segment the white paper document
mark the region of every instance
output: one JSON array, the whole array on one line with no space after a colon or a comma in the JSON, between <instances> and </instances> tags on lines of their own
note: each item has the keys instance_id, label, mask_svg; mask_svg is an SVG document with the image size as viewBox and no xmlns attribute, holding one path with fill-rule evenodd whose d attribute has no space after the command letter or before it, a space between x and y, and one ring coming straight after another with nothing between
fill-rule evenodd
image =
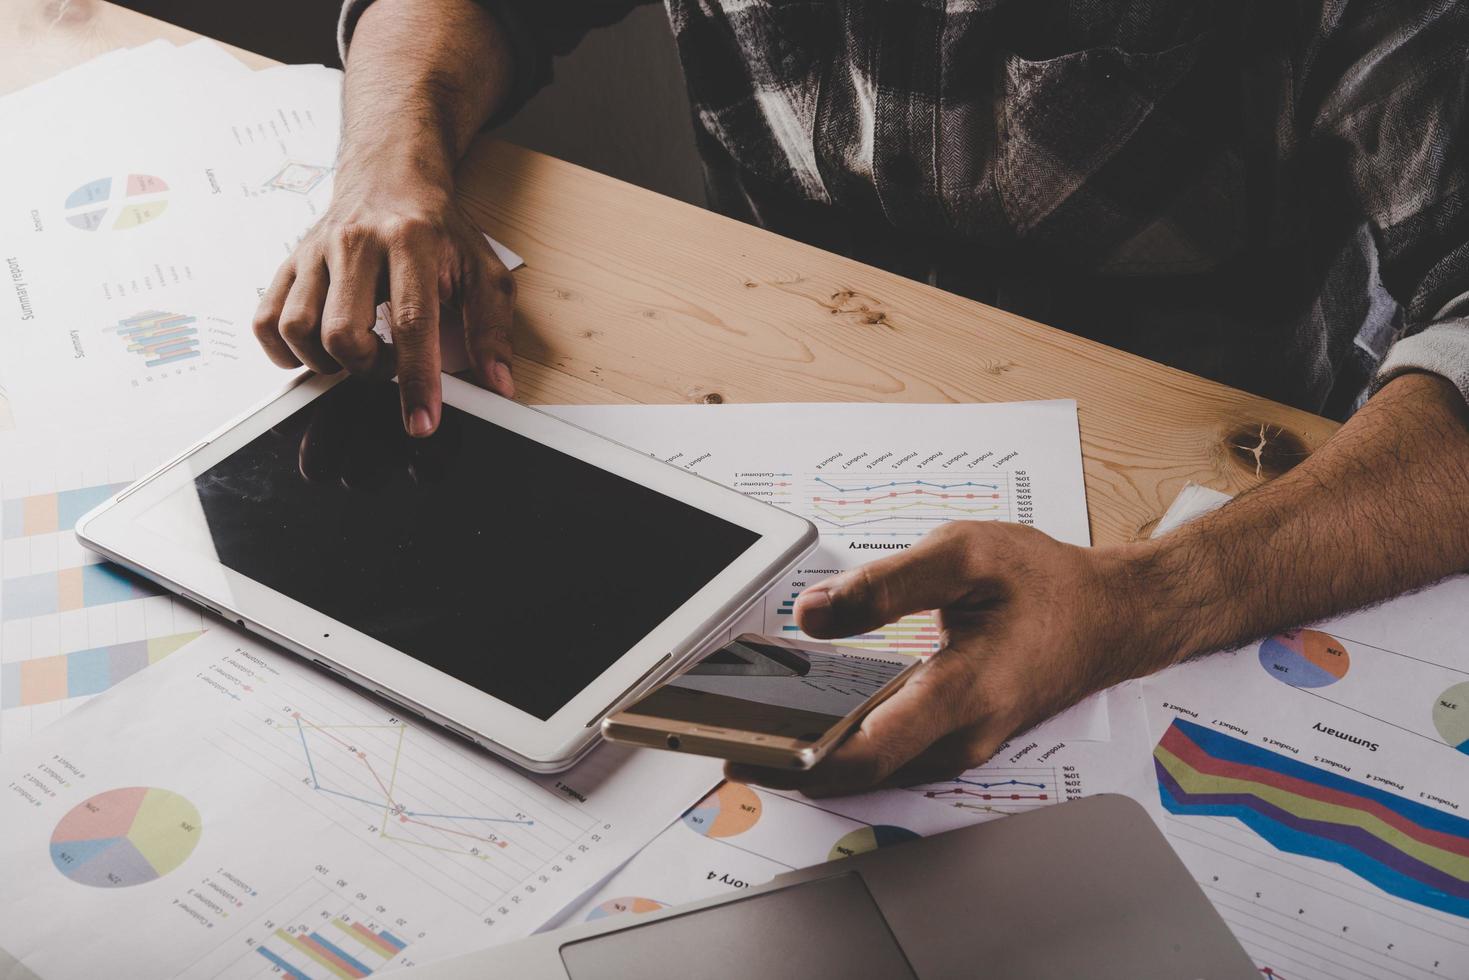
<instances>
[{"instance_id":1,"label":"white paper document","mask_svg":"<svg viewBox=\"0 0 1469 980\"><path fill-rule=\"evenodd\" d=\"M356 975L461 952L531 933L624 862L717 781L718 765L710 760L605 746L567 774L533 778L404 717L300 663L222 627L54 726L27 749L8 755L0 804L0 946L44 978L110 976L119 964L146 965L154 977L340 976L343 962ZM88 942L74 941L77 922L87 923Z\"/></svg>"}]
</instances>

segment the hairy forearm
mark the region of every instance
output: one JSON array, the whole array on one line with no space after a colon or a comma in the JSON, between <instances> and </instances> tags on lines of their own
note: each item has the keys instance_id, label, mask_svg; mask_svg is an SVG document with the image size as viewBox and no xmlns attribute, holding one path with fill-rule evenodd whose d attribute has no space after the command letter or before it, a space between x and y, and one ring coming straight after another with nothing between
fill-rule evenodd
<instances>
[{"instance_id":1,"label":"hairy forearm","mask_svg":"<svg viewBox=\"0 0 1469 980\"><path fill-rule=\"evenodd\" d=\"M1222 509L1140 548L1136 586L1147 607L1142 613L1161 665L1203 652L1235 647L1265 634L1343 612L1421 587L1469 567L1469 413L1459 392L1445 380L1423 373L1398 377L1375 396L1326 444L1291 472L1244 495Z\"/></svg>"},{"instance_id":2,"label":"hairy forearm","mask_svg":"<svg viewBox=\"0 0 1469 980\"><path fill-rule=\"evenodd\" d=\"M362 14L352 38L346 70L343 135L340 162L341 178L348 182L365 172L389 169L447 186L454 167L476 132L500 105L510 87L513 68L506 41L498 21L473 0L377 0Z\"/></svg>"}]
</instances>

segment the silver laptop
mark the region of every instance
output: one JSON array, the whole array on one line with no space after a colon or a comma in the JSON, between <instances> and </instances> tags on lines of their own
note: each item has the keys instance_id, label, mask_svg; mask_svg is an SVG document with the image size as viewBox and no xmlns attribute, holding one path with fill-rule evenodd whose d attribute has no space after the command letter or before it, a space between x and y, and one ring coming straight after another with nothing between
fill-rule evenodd
<instances>
[{"instance_id":1,"label":"silver laptop","mask_svg":"<svg viewBox=\"0 0 1469 980\"><path fill-rule=\"evenodd\" d=\"M765 886L677 908L597 920L397 974L417 980L625 980L746 980L783 977L894 980L898 978L1254 978L1258 972L1145 811L1129 798L1105 795L930 837L783 875Z\"/></svg>"}]
</instances>

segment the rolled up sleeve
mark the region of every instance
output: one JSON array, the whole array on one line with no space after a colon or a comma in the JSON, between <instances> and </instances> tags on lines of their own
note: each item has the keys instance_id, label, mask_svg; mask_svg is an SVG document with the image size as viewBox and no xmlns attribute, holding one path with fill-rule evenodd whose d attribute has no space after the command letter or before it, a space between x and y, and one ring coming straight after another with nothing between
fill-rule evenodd
<instances>
[{"instance_id":1,"label":"rolled up sleeve","mask_svg":"<svg viewBox=\"0 0 1469 980\"><path fill-rule=\"evenodd\" d=\"M657 0L474 0L497 19L505 33L513 61L512 86L504 104L486 126L493 126L510 117L552 79L552 58L570 53L587 33L596 28L611 25L624 17L633 8ZM338 46L341 59L345 65L353 31L362 14L375 0L345 0L338 23Z\"/></svg>"},{"instance_id":2,"label":"rolled up sleeve","mask_svg":"<svg viewBox=\"0 0 1469 980\"><path fill-rule=\"evenodd\" d=\"M1396 377L1408 372L1421 371L1439 375L1453 383L1469 404L1469 317L1436 322L1419 332L1401 339L1392 346L1378 369L1372 385L1374 393Z\"/></svg>"}]
</instances>

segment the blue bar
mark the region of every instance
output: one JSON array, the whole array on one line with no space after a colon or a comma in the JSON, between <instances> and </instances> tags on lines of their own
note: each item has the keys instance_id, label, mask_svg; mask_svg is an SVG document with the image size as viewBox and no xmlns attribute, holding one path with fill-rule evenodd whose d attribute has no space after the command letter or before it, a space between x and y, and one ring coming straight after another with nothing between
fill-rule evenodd
<instances>
[{"instance_id":1,"label":"blue bar","mask_svg":"<svg viewBox=\"0 0 1469 980\"><path fill-rule=\"evenodd\" d=\"M101 604L106 604L157 595L159 591L130 576L117 566L109 563L91 563L83 566L82 576L83 584L83 604L88 607Z\"/></svg>"},{"instance_id":2,"label":"blue bar","mask_svg":"<svg viewBox=\"0 0 1469 980\"><path fill-rule=\"evenodd\" d=\"M399 950L405 949L408 943L406 943L385 930L379 930L377 934Z\"/></svg>"},{"instance_id":3,"label":"blue bar","mask_svg":"<svg viewBox=\"0 0 1469 980\"><path fill-rule=\"evenodd\" d=\"M58 598L58 587L57 572L47 572L6 579L4 585L5 590L4 619L10 620L43 615L57 612Z\"/></svg>"},{"instance_id":4,"label":"blue bar","mask_svg":"<svg viewBox=\"0 0 1469 980\"><path fill-rule=\"evenodd\" d=\"M109 650L105 648L94 648L71 653L67 658L67 693L69 697L100 693L112 685Z\"/></svg>"},{"instance_id":5,"label":"blue bar","mask_svg":"<svg viewBox=\"0 0 1469 980\"><path fill-rule=\"evenodd\" d=\"M171 362L199 356L199 351L195 350L167 357L146 361L145 365L151 367L166 364Z\"/></svg>"},{"instance_id":6,"label":"blue bar","mask_svg":"<svg viewBox=\"0 0 1469 980\"><path fill-rule=\"evenodd\" d=\"M310 976L302 972L263 946L257 946L256 951L280 969L294 980L313 980Z\"/></svg>"},{"instance_id":7,"label":"blue bar","mask_svg":"<svg viewBox=\"0 0 1469 980\"><path fill-rule=\"evenodd\" d=\"M367 974L372 973L372 968L354 958L328 940L317 932L311 932L311 939L320 944L334 955L339 957L350 966Z\"/></svg>"},{"instance_id":8,"label":"blue bar","mask_svg":"<svg viewBox=\"0 0 1469 980\"><path fill-rule=\"evenodd\" d=\"M0 509L0 525L3 525L3 537L9 539L22 537L24 525L24 509L23 498L17 498L5 501Z\"/></svg>"},{"instance_id":9,"label":"blue bar","mask_svg":"<svg viewBox=\"0 0 1469 980\"><path fill-rule=\"evenodd\" d=\"M118 483L63 491L57 494L58 506L58 530L71 530L79 518L128 484Z\"/></svg>"}]
</instances>

